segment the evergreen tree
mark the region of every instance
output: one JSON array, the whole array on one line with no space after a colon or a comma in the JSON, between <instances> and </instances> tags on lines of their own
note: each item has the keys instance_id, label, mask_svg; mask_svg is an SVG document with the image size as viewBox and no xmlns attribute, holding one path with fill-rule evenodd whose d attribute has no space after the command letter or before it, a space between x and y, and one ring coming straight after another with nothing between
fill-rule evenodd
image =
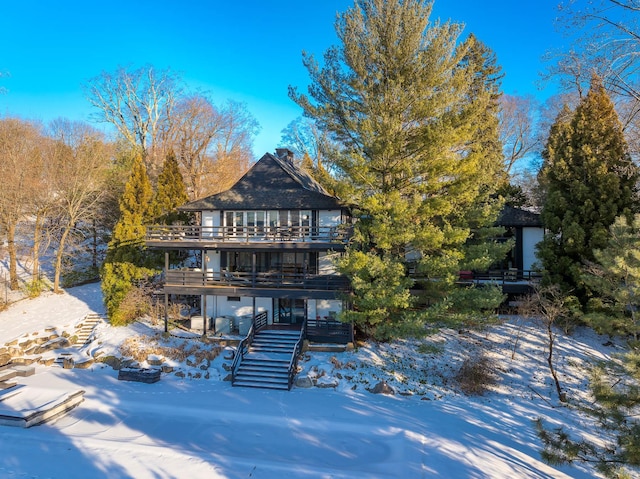
<instances>
[{"instance_id":1,"label":"evergreen tree","mask_svg":"<svg viewBox=\"0 0 640 479\"><path fill-rule=\"evenodd\" d=\"M138 156L134 161L129 179L125 186L123 194L120 200L120 218L114 228L112 238L109 243L105 260L101 272L104 300L111 323L115 325L125 324L133 320L140 311L128 309L123 311L120 306L132 289L156 274L153 257L147 252L144 244L145 232L145 225L151 221L153 191L142 158Z\"/></svg>"},{"instance_id":2,"label":"evergreen tree","mask_svg":"<svg viewBox=\"0 0 640 479\"><path fill-rule=\"evenodd\" d=\"M420 281L430 304L429 315L433 317L463 303L455 299L458 270L488 268L502 248L491 242L487 228L497 218L499 203L491 196L500 181L502 160L497 129L497 103L499 72L491 53L472 36L458 45L461 25L450 23L429 23L432 4L422 0L356 0L354 7L340 16L335 26L342 45L326 51L322 69L311 56L303 59L312 79L308 97L290 89L290 95L339 147L324 154L336 182L335 191L348 202L359 206L356 213L362 220L357 223L354 240L338 266L352 279L354 310L343 315L374 336L385 338L401 333L413 333L421 330L425 316L411 312L413 304L408 289ZM474 304L493 304L502 298L490 289L473 292L479 300ZM473 296L467 291L465 302Z\"/></svg>"},{"instance_id":3,"label":"evergreen tree","mask_svg":"<svg viewBox=\"0 0 640 479\"><path fill-rule=\"evenodd\" d=\"M610 361L592 371L590 385L596 403L580 404L580 409L596 419L600 433L597 440L593 442L589 437L574 438L562 427L551 430L547 429L541 418L537 420L538 434L544 445L541 457L547 462L554 465L582 462L596 465L596 469L608 477L617 479L636 477L640 470L640 422L637 413L640 402L640 389L638 385L640 378L640 356L637 347L622 356L622 361Z\"/></svg>"},{"instance_id":4,"label":"evergreen tree","mask_svg":"<svg viewBox=\"0 0 640 479\"><path fill-rule=\"evenodd\" d=\"M609 235L609 228L617 216L623 215L629 218L638 210L637 183L640 177L638 168L631 159L623 134L623 130L612 103L597 77L587 95L581 102L568 122L567 111L563 111L551 129L544 155L541 184L546 191L546 198L543 205L542 219L548 233L539 247L539 254L545 273L545 281L560 285L565 292L572 292L584 307L591 293L582 278L582 267L585 262L594 260L594 250L605 248Z\"/></svg>"},{"instance_id":5,"label":"evergreen tree","mask_svg":"<svg viewBox=\"0 0 640 479\"><path fill-rule=\"evenodd\" d=\"M155 222L169 225L178 222L185 223L190 219L186 213L178 212L177 209L188 201L188 197L185 184L175 155L172 151L166 158L161 171L158 177L157 187L153 202L153 216Z\"/></svg>"},{"instance_id":6,"label":"evergreen tree","mask_svg":"<svg viewBox=\"0 0 640 479\"><path fill-rule=\"evenodd\" d=\"M585 321L601 334L632 336L636 342L640 339L640 277L640 215L636 215L632 223L628 223L626 217L618 217L610 228L610 236L605 248L594 251L595 262L584 268L583 280L594 293L594 297L589 302Z\"/></svg>"}]
</instances>

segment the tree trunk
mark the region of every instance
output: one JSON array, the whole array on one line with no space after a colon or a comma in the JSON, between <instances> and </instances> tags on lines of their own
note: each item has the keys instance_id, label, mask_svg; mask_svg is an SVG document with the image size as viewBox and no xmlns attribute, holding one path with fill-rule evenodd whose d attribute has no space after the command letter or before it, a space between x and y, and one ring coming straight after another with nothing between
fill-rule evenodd
<instances>
[{"instance_id":1,"label":"tree trunk","mask_svg":"<svg viewBox=\"0 0 640 479\"><path fill-rule=\"evenodd\" d=\"M36 215L34 232L33 243L33 254L32 277L32 281L36 281L40 279L39 274L39 255L40 249L42 242L42 233L44 221L44 215L39 211Z\"/></svg>"},{"instance_id":2,"label":"tree trunk","mask_svg":"<svg viewBox=\"0 0 640 479\"><path fill-rule=\"evenodd\" d=\"M97 269L98 262L97 258L98 254L97 233L97 228L95 216L92 220L92 267Z\"/></svg>"},{"instance_id":3,"label":"tree trunk","mask_svg":"<svg viewBox=\"0 0 640 479\"><path fill-rule=\"evenodd\" d=\"M567 402L566 394L561 388L557 374L553 365L553 358L554 338L551 323L547 324L547 329L549 341L549 353L547 359L548 365L555 384L559 399L562 403Z\"/></svg>"},{"instance_id":4,"label":"tree trunk","mask_svg":"<svg viewBox=\"0 0 640 479\"><path fill-rule=\"evenodd\" d=\"M19 289L19 286L17 270L17 249L15 239L16 224L12 222L7 225L6 233L7 239L9 258L10 289L15 290Z\"/></svg>"},{"instance_id":5,"label":"tree trunk","mask_svg":"<svg viewBox=\"0 0 640 479\"><path fill-rule=\"evenodd\" d=\"M59 243L56 255L55 271L54 276L54 285L53 289L54 293L61 293L60 286L59 287L61 272L63 255L67 237L68 237L71 227L69 223L64 229L64 230Z\"/></svg>"}]
</instances>

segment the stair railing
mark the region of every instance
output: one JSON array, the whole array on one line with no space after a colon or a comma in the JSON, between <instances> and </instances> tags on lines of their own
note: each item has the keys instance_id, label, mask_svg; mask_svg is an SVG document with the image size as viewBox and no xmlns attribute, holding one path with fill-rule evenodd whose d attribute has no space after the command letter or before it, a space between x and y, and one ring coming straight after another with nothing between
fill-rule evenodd
<instances>
[{"instance_id":1,"label":"stair railing","mask_svg":"<svg viewBox=\"0 0 640 479\"><path fill-rule=\"evenodd\" d=\"M267 326L267 312L265 311L260 313L253 318L251 326L246 337L241 340L237 348L231 368L231 379L232 385L235 380L235 376L243 358L247 354L255 336L255 333Z\"/></svg>"},{"instance_id":2,"label":"stair railing","mask_svg":"<svg viewBox=\"0 0 640 479\"><path fill-rule=\"evenodd\" d=\"M288 390L291 390L293 383L294 378L297 371L297 365L299 357L301 353L302 348L302 344L305 337L306 325L306 317L301 328L299 337L294 347L294 350L292 354L288 368Z\"/></svg>"}]
</instances>

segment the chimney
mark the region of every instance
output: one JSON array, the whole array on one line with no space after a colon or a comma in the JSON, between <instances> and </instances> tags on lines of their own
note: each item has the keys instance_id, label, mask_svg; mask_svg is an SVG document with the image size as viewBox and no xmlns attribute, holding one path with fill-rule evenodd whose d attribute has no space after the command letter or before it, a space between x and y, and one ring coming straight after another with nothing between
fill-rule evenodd
<instances>
[{"instance_id":1,"label":"chimney","mask_svg":"<svg viewBox=\"0 0 640 479\"><path fill-rule=\"evenodd\" d=\"M287 148L276 148L276 154L279 158L287 161L292 164L293 164L294 154L292 151Z\"/></svg>"}]
</instances>

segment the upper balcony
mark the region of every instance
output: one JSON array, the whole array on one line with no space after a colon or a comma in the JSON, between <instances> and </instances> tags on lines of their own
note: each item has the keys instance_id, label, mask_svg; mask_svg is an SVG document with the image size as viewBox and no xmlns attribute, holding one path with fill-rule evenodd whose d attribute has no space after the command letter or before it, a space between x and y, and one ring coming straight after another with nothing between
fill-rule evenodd
<instances>
[{"instance_id":1,"label":"upper balcony","mask_svg":"<svg viewBox=\"0 0 640 479\"><path fill-rule=\"evenodd\" d=\"M147 226L145 241L148 247L160 248L183 249L308 249L343 251L352 233L352 227L345 225L326 227L295 226L287 227L267 227L251 226L233 227L221 226L161 225Z\"/></svg>"}]
</instances>

